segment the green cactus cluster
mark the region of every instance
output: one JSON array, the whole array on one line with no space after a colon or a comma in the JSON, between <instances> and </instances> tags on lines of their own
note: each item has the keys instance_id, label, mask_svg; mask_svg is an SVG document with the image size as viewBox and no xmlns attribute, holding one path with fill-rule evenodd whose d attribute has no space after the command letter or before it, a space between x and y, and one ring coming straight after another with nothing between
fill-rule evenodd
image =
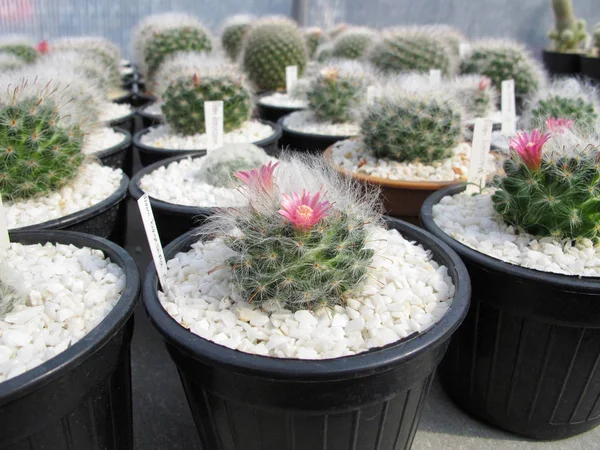
<instances>
[{"instance_id":1,"label":"green cactus cluster","mask_svg":"<svg viewBox=\"0 0 600 450\"><path fill-rule=\"evenodd\" d=\"M172 82L163 94L164 103L162 107L162 111L169 126L176 132L183 135L191 135L205 132L204 101L223 101L223 121L224 131L228 132L237 129L250 118L253 106L251 94L239 75L222 73L202 76L196 74L181 77Z\"/></svg>"},{"instance_id":2,"label":"green cactus cluster","mask_svg":"<svg viewBox=\"0 0 600 450\"><path fill-rule=\"evenodd\" d=\"M368 28L358 27L354 27L348 29L342 33L334 40L332 56L336 58L355 60L360 59L366 54L376 37L376 33L372 30Z\"/></svg>"},{"instance_id":3,"label":"green cactus cluster","mask_svg":"<svg viewBox=\"0 0 600 450\"><path fill-rule=\"evenodd\" d=\"M322 29L317 27L311 27L303 30L307 49L308 58L312 60L316 57L317 50L320 45L326 41L326 38Z\"/></svg>"},{"instance_id":4,"label":"green cactus cluster","mask_svg":"<svg viewBox=\"0 0 600 450\"><path fill-rule=\"evenodd\" d=\"M551 96L545 99L541 99L531 111L532 119L532 125L537 126L542 126L548 118L563 118L573 120L577 125L590 127L597 123L598 115L594 103L583 98L571 98L556 96Z\"/></svg>"},{"instance_id":5,"label":"green cactus cluster","mask_svg":"<svg viewBox=\"0 0 600 450\"><path fill-rule=\"evenodd\" d=\"M456 97L463 106L465 119L484 118L490 116L493 112L497 111L498 94L495 88L491 85L491 81L487 77L483 77L476 75L466 75L458 77L450 83L450 85Z\"/></svg>"},{"instance_id":6,"label":"green cactus cluster","mask_svg":"<svg viewBox=\"0 0 600 450\"><path fill-rule=\"evenodd\" d=\"M446 76L454 74L457 64L457 59L446 41L437 35L429 33L426 29L415 27L401 28L385 31L377 42L373 44L368 56L371 63L379 69L387 73L416 72L428 73L432 69L439 69Z\"/></svg>"},{"instance_id":7,"label":"green cactus cluster","mask_svg":"<svg viewBox=\"0 0 600 450\"><path fill-rule=\"evenodd\" d=\"M256 22L248 33L244 47L244 51L242 59L243 68L250 81L259 92L283 90L286 84L286 66L298 66L298 76L302 75L307 64L308 55L304 37L301 31L293 21L281 18L267 18Z\"/></svg>"},{"instance_id":8,"label":"green cactus cluster","mask_svg":"<svg viewBox=\"0 0 600 450\"><path fill-rule=\"evenodd\" d=\"M245 38L251 26L251 22L253 21L253 17L244 15L234 16L225 22L221 36L221 42L223 47L229 58L233 61L237 61L242 49Z\"/></svg>"},{"instance_id":9,"label":"green cactus cluster","mask_svg":"<svg viewBox=\"0 0 600 450\"><path fill-rule=\"evenodd\" d=\"M410 162L417 161L427 163L450 157L454 148L460 143L462 136L462 108L452 100L445 97L444 92L397 92L390 95L386 91L386 95L376 98L373 103L367 106L361 126L361 133L364 144L376 157L401 162Z\"/></svg>"},{"instance_id":10,"label":"green cactus cluster","mask_svg":"<svg viewBox=\"0 0 600 450\"><path fill-rule=\"evenodd\" d=\"M514 226L517 230L541 237L549 236L559 239L570 239L587 238L596 242L600 241L600 176L598 143L580 139L574 139L570 131L563 131L558 134L554 134L544 148L544 153L539 167L530 167L516 153L504 163L505 177L496 179L497 190L492 197L495 209L505 223Z\"/></svg>"},{"instance_id":11,"label":"green cactus cluster","mask_svg":"<svg viewBox=\"0 0 600 450\"><path fill-rule=\"evenodd\" d=\"M552 0L553 11L555 18L555 28L549 32L549 37L554 43L553 50L564 53L575 53L580 52L588 37L586 29L586 21L577 19L574 13L572 0Z\"/></svg>"},{"instance_id":12,"label":"green cactus cluster","mask_svg":"<svg viewBox=\"0 0 600 450\"><path fill-rule=\"evenodd\" d=\"M11 54L23 60L27 65L35 62L38 56L38 53L34 47L27 40L16 37L9 37L4 39L0 39L0 53L4 53Z\"/></svg>"}]
</instances>

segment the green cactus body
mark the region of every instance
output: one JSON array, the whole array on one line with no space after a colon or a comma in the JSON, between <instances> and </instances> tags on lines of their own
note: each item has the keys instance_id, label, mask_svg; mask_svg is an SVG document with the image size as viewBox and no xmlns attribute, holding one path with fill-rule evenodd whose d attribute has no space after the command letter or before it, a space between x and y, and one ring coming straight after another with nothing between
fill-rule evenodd
<instances>
[{"instance_id":1,"label":"green cactus body","mask_svg":"<svg viewBox=\"0 0 600 450\"><path fill-rule=\"evenodd\" d=\"M0 53L0 71L8 71L20 69L24 67L26 63L20 58L12 54L8 53Z\"/></svg>"},{"instance_id":2,"label":"green cactus body","mask_svg":"<svg viewBox=\"0 0 600 450\"><path fill-rule=\"evenodd\" d=\"M306 45L309 59L314 59L316 55L318 47L325 41L325 38L323 32L320 28L310 28L305 30L304 30Z\"/></svg>"},{"instance_id":3,"label":"green cactus body","mask_svg":"<svg viewBox=\"0 0 600 450\"><path fill-rule=\"evenodd\" d=\"M121 53L118 47L107 39L98 37L71 37L59 39L52 43L52 51L59 51L76 52L83 56L82 59L86 59L89 54L91 58L99 62L98 69L108 73L103 76L108 79L111 84L120 84L121 78L119 68L121 57Z\"/></svg>"},{"instance_id":4,"label":"green cactus body","mask_svg":"<svg viewBox=\"0 0 600 450\"><path fill-rule=\"evenodd\" d=\"M61 118L53 101L34 97L29 97L9 105L0 106L0 191L3 199L10 201L23 200L38 195L46 194L62 187L75 177L84 159L81 149L83 142L83 133L77 126L65 127L60 125Z\"/></svg>"},{"instance_id":5,"label":"green cactus body","mask_svg":"<svg viewBox=\"0 0 600 450\"><path fill-rule=\"evenodd\" d=\"M408 94L395 98L377 98L373 104L368 107L361 125L361 132L365 146L377 157L402 162L418 161L427 163L450 157L454 148L459 144L462 136L461 119L461 111L459 107L437 95L423 95Z\"/></svg>"},{"instance_id":6,"label":"green cactus body","mask_svg":"<svg viewBox=\"0 0 600 450\"><path fill-rule=\"evenodd\" d=\"M303 35L293 22L281 19L260 21L249 31L244 49L243 60L243 67L249 79L259 92L280 90L285 88L286 82L286 66L297 66L299 77L303 74L307 61L307 51Z\"/></svg>"},{"instance_id":7,"label":"green cactus body","mask_svg":"<svg viewBox=\"0 0 600 450\"><path fill-rule=\"evenodd\" d=\"M589 102L582 98L568 98L557 96L552 96L546 99L540 100L536 106L532 111L532 125L536 127L542 127L547 118L563 118L573 120L577 125L587 127L592 126L598 121L598 114L593 103Z\"/></svg>"},{"instance_id":8,"label":"green cactus body","mask_svg":"<svg viewBox=\"0 0 600 450\"><path fill-rule=\"evenodd\" d=\"M223 119L224 131L228 132L237 129L250 118L252 107L251 94L241 81L233 76L226 75L201 77L194 75L180 78L174 81L166 90L163 97L164 103L162 107L162 111L168 124L175 132L185 135L191 135L205 132L204 101L223 101Z\"/></svg>"},{"instance_id":9,"label":"green cactus body","mask_svg":"<svg viewBox=\"0 0 600 450\"><path fill-rule=\"evenodd\" d=\"M549 38L554 41L554 50L561 52L578 52L587 39L586 23L582 20L578 20L575 16L573 9L572 0L553 0L552 3L556 24L554 29L550 31Z\"/></svg>"},{"instance_id":10,"label":"green cactus body","mask_svg":"<svg viewBox=\"0 0 600 450\"><path fill-rule=\"evenodd\" d=\"M157 33L153 37L147 44L145 48L145 59L147 66L149 75L152 76L167 56L176 52L184 51L209 52L212 50L212 40L210 35L203 29L196 27L185 27L172 29Z\"/></svg>"},{"instance_id":11,"label":"green cactus body","mask_svg":"<svg viewBox=\"0 0 600 450\"><path fill-rule=\"evenodd\" d=\"M336 58L349 59L354 60L362 58L373 42L376 34L371 30L367 29L353 29L351 28L344 32L336 38L333 44L333 49L332 56Z\"/></svg>"},{"instance_id":12,"label":"green cactus body","mask_svg":"<svg viewBox=\"0 0 600 450\"><path fill-rule=\"evenodd\" d=\"M380 40L374 44L370 52L369 59L376 67L385 72L418 72L427 73L432 69L440 69L443 75L452 75L455 71L456 66L455 57L448 45L441 39L433 35L417 30L397 30L386 32Z\"/></svg>"},{"instance_id":13,"label":"green cactus body","mask_svg":"<svg viewBox=\"0 0 600 450\"><path fill-rule=\"evenodd\" d=\"M597 57L600 57L600 23L595 26L593 38L594 38L594 52Z\"/></svg>"},{"instance_id":14,"label":"green cactus body","mask_svg":"<svg viewBox=\"0 0 600 450\"><path fill-rule=\"evenodd\" d=\"M221 37L221 41L222 45L230 59L236 61L240 55L243 45L244 40L251 26L250 22L243 22L239 23L234 23L229 25L224 28Z\"/></svg>"},{"instance_id":15,"label":"green cactus body","mask_svg":"<svg viewBox=\"0 0 600 450\"><path fill-rule=\"evenodd\" d=\"M8 53L16 56L22 59L25 63L30 64L36 61L38 54L36 50L31 46L27 44L4 44L0 43L0 52Z\"/></svg>"}]
</instances>

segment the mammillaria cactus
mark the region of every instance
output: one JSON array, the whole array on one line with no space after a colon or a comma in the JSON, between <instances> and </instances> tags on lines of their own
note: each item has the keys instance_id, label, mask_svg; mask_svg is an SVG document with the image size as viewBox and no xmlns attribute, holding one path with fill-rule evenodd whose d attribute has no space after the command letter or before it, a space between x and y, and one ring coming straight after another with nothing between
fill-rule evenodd
<instances>
[{"instance_id":1,"label":"mammillaria cactus","mask_svg":"<svg viewBox=\"0 0 600 450\"><path fill-rule=\"evenodd\" d=\"M286 82L286 66L297 66L299 77L303 73L307 63L307 48L302 33L294 22L285 18L271 17L256 21L247 36L243 52L243 67L251 82L258 91L274 91L285 88Z\"/></svg>"},{"instance_id":2,"label":"mammillaria cactus","mask_svg":"<svg viewBox=\"0 0 600 450\"><path fill-rule=\"evenodd\" d=\"M164 93L162 111L168 124L175 132L185 135L191 135L205 132L204 101L223 101L223 123L224 131L228 132L238 128L249 119L252 111L252 103L251 94L240 75L218 72L207 74L201 77L197 74L180 77L171 83Z\"/></svg>"},{"instance_id":3,"label":"mammillaria cactus","mask_svg":"<svg viewBox=\"0 0 600 450\"><path fill-rule=\"evenodd\" d=\"M7 53L12 54L22 59L26 64L34 63L38 55L38 53L32 44L25 38L18 36L8 36L0 38L0 53Z\"/></svg>"},{"instance_id":4,"label":"mammillaria cactus","mask_svg":"<svg viewBox=\"0 0 600 450\"><path fill-rule=\"evenodd\" d=\"M85 156L81 152L84 134L80 124L76 122L78 116L71 111L72 105L66 104L55 86L50 83L41 86L34 83L24 81L16 86L7 82L3 84L0 102L0 121L3 125L0 129L0 193L3 199L10 201L25 199L40 194L45 194L63 186L75 176Z\"/></svg>"},{"instance_id":5,"label":"mammillaria cactus","mask_svg":"<svg viewBox=\"0 0 600 450\"><path fill-rule=\"evenodd\" d=\"M371 71L367 67L356 62L345 62L333 63L324 67L314 79L310 81L306 90L306 97L309 109L313 112L318 120L338 123L351 121L356 113L357 109L366 98L367 89L373 78Z\"/></svg>"},{"instance_id":6,"label":"mammillaria cactus","mask_svg":"<svg viewBox=\"0 0 600 450\"><path fill-rule=\"evenodd\" d=\"M362 58L374 41L376 34L373 30L365 27L353 27L347 29L338 36L333 42L333 50L332 55L335 58L350 59L354 60Z\"/></svg>"},{"instance_id":7,"label":"mammillaria cactus","mask_svg":"<svg viewBox=\"0 0 600 450\"><path fill-rule=\"evenodd\" d=\"M458 77L450 82L451 89L455 92L457 100L460 101L464 109L465 115L464 119L485 118L497 110L496 106L497 102L498 94L496 90L491 84L491 80L485 76L471 75L467 75Z\"/></svg>"},{"instance_id":8,"label":"mammillaria cactus","mask_svg":"<svg viewBox=\"0 0 600 450\"><path fill-rule=\"evenodd\" d=\"M544 86L545 82L544 72L540 65L522 45L514 41L496 39L484 40L473 43L471 51L461 63L461 73L466 74L473 74L484 75L491 79L493 86L500 91L502 81L513 79L515 83L515 96L520 107L527 98L536 94L538 90Z\"/></svg>"},{"instance_id":9,"label":"mammillaria cactus","mask_svg":"<svg viewBox=\"0 0 600 450\"><path fill-rule=\"evenodd\" d=\"M202 161L202 165L196 176L196 178L216 187L229 188L236 187L241 185L240 179L233 176L236 172L243 171L248 171L259 167L269 162L271 159L262 148L249 143L247 144L228 144L222 148L211 151Z\"/></svg>"},{"instance_id":10,"label":"mammillaria cactus","mask_svg":"<svg viewBox=\"0 0 600 450\"><path fill-rule=\"evenodd\" d=\"M236 61L240 54L243 46L243 42L254 18L253 16L245 15L236 15L226 20L222 28L221 41L223 47L231 60Z\"/></svg>"},{"instance_id":11,"label":"mammillaria cactus","mask_svg":"<svg viewBox=\"0 0 600 450\"><path fill-rule=\"evenodd\" d=\"M496 180L498 189L493 196L494 207L504 221L522 231L539 237L550 236L560 239L588 238L598 243L600 236L600 170L599 165L600 151L598 138L568 129L569 121L561 121L564 127L557 126L556 121L551 120L548 126L552 134L544 134L536 129L530 133L520 133L517 138L511 140L512 157L506 160L504 164L505 176Z\"/></svg>"},{"instance_id":12,"label":"mammillaria cactus","mask_svg":"<svg viewBox=\"0 0 600 450\"><path fill-rule=\"evenodd\" d=\"M585 20L580 20L576 18L573 9L572 0L552 0L553 11L555 18L555 28L549 32L549 37L554 43L554 50L560 52L578 52L587 39L586 24Z\"/></svg>"},{"instance_id":13,"label":"mammillaria cactus","mask_svg":"<svg viewBox=\"0 0 600 450\"><path fill-rule=\"evenodd\" d=\"M377 196L369 191L365 194L348 178L342 177L322 160L286 156L279 164L272 164L250 171L235 174L244 182L249 203L246 207L226 210L214 217L204 231L208 235L221 236L227 246L236 253L227 260L227 267L232 271L232 290L244 300L265 307L275 303L293 311L343 305L365 279L374 254L369 245L369 227L380 225L381 218L374 209ZM306 190L306 186L311 186L312 191Z\"/></svg>"},{"instance_id":14,"label":"mammillaria cactus","mask_svg":"<svg viewBox=\"0 0 600 450\"><path fill-rule=\"evenodd\" d=\"M427 73L432 69L440 69L443 75L451 75L456 71L457 63L457 57L444 39L429 32L425 29L417 27L407 27L390 29L383 32L379 40L372 45L368 58L376 67L385 72L397 73L414 71Z\"/></svg>"},{"instance_id":15,"label":"mammillaria cactus","mask_svg":"<svg viewBox=\"0 0 600 450\"><path fill-rule=\"evenodd\" d=\"M26 301L27 297L21 288L23 281L19 275L15 271L11 270L3 264L0 263L0 318L2 318L12 310L16 305L24 303Z\"/></svg>"},{"instance_id":16,"label":"mammillaria cactus","mask_svg":"<svg viewBox=\"0 0 600 450\"><path fill-rule=\"evenodd\" d=\"M367 105L361 127L361 133L365 145L376 157L400 162L409 161L431 162L449 157L460 142L462 135L461 123L463 114L461 106L441 88L410 91L396 88L383 87L384 95L374 99L373 104Z\"/></svg>"},{"instance_id":17,"label":"mammillaria cactus","mask_svg":"<svg viewBox=\"0 0 600 450\"><path fill-rule=\"evenodd\" d=\"M326 39L323 32L321 28L315 27L311 27L304 29L305 40L309 59L314 59L318 48Z\"/></svg>"}]
</instances>

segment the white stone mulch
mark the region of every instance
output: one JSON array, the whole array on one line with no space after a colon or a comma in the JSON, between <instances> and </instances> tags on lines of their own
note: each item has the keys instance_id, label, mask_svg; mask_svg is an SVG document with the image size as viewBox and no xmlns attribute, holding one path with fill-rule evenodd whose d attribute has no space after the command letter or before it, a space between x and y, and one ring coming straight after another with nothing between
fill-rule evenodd
<instances>
[{"instance_id":1,"label":"white stone mulch","mask_svg":"<svg viewBox=\"0 0 600 450\"><path fill-rule=\"evenodd\" d=\"M354 136L360 134L360 127L358 123L343 123L321 122L317 120L313 113L309 111L296 111L285 117L283 121L284 125L291 130L311 134L334 136Z\"/></svg>"},{"instance_id":2,"label":"white stone mulch","mask_svg":"<svg viewBox=\"0 0 600 450\"><path fill-rule=\"evenodd\" d=\"M260 98L259 103L270 106L282 108L288 108L292 109L299 108L306 108L308 103L304 100L296 98L291 96L286 93L273 93L273 94L266 96Z\"/></svg>"},{"instance_id":3,"label":"white stone mulch","mask_svg":"<svg viewBox=\"0 0 600 450\"><path fill-rule=\"evenodd\" d=\"M82 150L83 154L92 155L107 150L125 141L127 137L124 133L112 129L107 127L102 127L97 130L95 130L86 136Z\"/></svg>"},{"instance_id":4,"label":"white stone mulch","mask_svg":"<svg viewBox=\"0 0 600 450\"><path fill-rule=\"evenodd\" d=\"M128 104L119 104L110 102L106 102L102 107L100 116L99 120L104 123L107 123L121 119L132 114L133 110L132 106Z\"/></svg>"}]
</instances>

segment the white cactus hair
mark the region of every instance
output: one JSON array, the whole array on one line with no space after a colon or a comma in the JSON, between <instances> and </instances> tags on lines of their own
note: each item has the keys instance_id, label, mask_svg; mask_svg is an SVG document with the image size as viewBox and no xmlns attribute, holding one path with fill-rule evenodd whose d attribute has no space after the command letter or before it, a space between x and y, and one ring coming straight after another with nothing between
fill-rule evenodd
<instances>
[{"instance_id":1,"label":"white cactus hair","mask_svg":"<svg viewBox=\"0 0 600 450\"><path fill-rule=\"evenodd\" d=\"M51 45L52 51L59 50L90 51L88 50L98 49L110 56L115 66L118 66L122 58L121 51L118 46L106 38L98 36L67 36L52 41Z\"/></svg>"},{"instance_id":2,"label":"white cactus hair","mask_svg":"<svg viewBox=\"0 0 600 450\"><path fill-rule=\"evenodd\" d=\"M365 26L349 26L343 31L334 38L334 42L345 36L359 35L372 36L376 36L377 32L373 29Z\"/></svg>"},{"instance_id":3,"label":"white cactus hair","mask_svg":"<svg viewBox=\"0 0 600 450\"><path fill-rule=\"evenodd\" d=\"M0 70L3 71L17 70L22 68L25 66L25 62L20 58L12 54L8 53L0 53Z\"/></svg>"},{"instance_id":4,"label":"white cactus hair","mask_svg":"<svg viewBox=\"0 0 600 450\"><path fill-rule=\"evenodd\" d=\"M600 155L600 136L598 132L594 127L579 126L575 125L572 129L564 129L559 131L551 132L551 137L544 145L542 154L544 159L548 160L563 157L591 157L597 159Z\"/></svg>"},{"instance_id":5,"label":"white cactus hair","mask_svg":"<svg viewBox=\"0 0 600 450\"><path fill-rule=\"evenodd\" d=\"M4 46L11 45L24 45L33 46L32 40L26 36L15 34L10 35L4 35L0 36L0 48Z\"/></svg>"},{"instance_id":6,"label":"white cactus hair","mask_svg":"<svg viewBox=\"0 0 600 450\"><path fill-rule=\"evenodd\" d=\"M450 89L454 91L457 98L463 105L467 116L465 119L475 119L476 117L471 117L474 112L475 107L474 102L475 98L473 94L477 92L480 84L486 77L475 74L468 74L454 77L446 81L445 85ZM490 86L486 90L487 97L489 105L489 113L497 112L497 105L499 96L498 92L490 82Z\"/></svg>"},{"instance_id":7,"label":"white cactus hair","mask_svg":"<svg viewBox=\"0 0 600 450\"><path fill-rule=\"evenodd\" d=\"M226 29L232 26L251 24L255 19L256 21L256 16L249 14L237 14L229 17L224 20L221 26L221 34Z\"/></svg>"}]
</instances>

